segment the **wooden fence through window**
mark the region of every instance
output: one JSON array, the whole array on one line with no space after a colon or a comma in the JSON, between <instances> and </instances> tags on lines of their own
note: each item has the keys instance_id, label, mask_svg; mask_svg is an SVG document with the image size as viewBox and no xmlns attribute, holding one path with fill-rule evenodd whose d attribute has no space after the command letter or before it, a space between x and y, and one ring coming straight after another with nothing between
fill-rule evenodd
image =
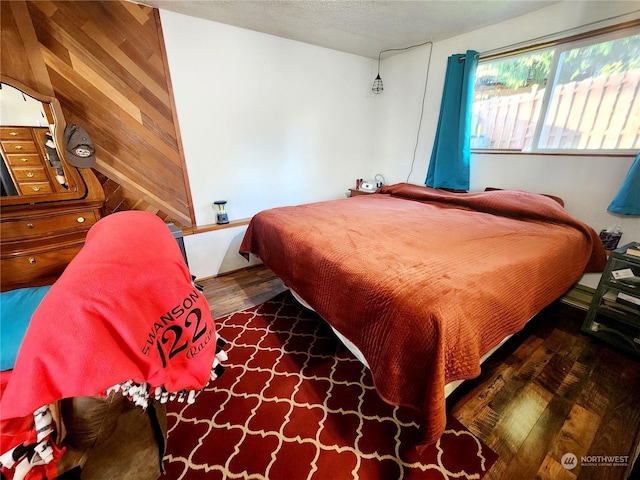
<instances>
[{"instance_id":1,"label":"wooden fence through window","mask_svg":"<svg viewBox=\"0 0 640 480\"><path fill-rule=\"evenodd\" d=\"M546 119L540 135L539 149L570 149L589 150L612 149L640 149L640 69L627 72L602 76L556 85L550 100ZM493 86L489 88L477 88L473 109L472 134L471 148L481 148L529 151L532 147L537 120L540 115L545 89L535 86L515 91Z\"/></svg>"}]
</instances>

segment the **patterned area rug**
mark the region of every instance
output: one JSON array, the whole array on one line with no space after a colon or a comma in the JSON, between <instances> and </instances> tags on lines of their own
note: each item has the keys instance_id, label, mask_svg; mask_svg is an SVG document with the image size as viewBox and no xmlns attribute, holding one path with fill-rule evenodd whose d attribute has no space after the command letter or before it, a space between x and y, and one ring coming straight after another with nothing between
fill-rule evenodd
<instances>
[{"instance_id":1,"label":"patterned area rug","mask_svg":"<svg viewBox=\"0 0 640 480\"><path fill-rule=\"evenodd\" d=\"M168 440L163 480L221 479L322 480L360 479L364 480L423 479L480 479L497 459L496 455L454 419L450 419L445 433L440 440L419 454L412 448L418 437L418 424L412 411L384 403L376 394L370 373L337 339L330 328L316 315L302 307L286 292L263 304L216 320L221 335L229 341L225 374L200 393L194 405L170 403L168 407Z\"/></svg>"}]
</instances>

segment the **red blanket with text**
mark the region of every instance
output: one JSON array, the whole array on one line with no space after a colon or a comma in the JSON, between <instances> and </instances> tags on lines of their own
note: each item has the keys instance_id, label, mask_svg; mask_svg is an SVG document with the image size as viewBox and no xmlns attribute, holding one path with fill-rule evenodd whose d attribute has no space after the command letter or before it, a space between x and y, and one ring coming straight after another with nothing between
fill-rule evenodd
<instances>
[{"instance_id":1,"label":"red blanket with text","mask_svg":"<svg viewBox=\"0 0 640 480\"><path fill-rule=\"evenodd\" d=\"M130 380L135 383L164 388L168 391L199 390L208 383L215 356L217 335L206 298L194 285L189 271L175 239L161 219L147 212L128 211L109 215L97 222L88 232L85 245L48 292L35 312L22 343L15 365L0 402L2 422L31 415L38 408L68 397L97 395L114 385Z\"/></svg>"}]
</instances>

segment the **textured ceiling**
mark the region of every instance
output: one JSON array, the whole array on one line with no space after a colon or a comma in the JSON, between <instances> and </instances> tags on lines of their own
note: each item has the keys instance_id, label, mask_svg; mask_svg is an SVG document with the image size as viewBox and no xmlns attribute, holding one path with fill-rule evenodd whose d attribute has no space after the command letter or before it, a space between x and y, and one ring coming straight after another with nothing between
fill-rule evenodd
<instances>
[{"instance_id":1,"label":"textured ceiling","mask_svg":"<svg viewBox=\"0 0 640 480\"><path fill-rule=\"evenodd\" d=\"M135 0L139 3L188 15L359 55L376 58L380 50L411 45L431 41L437 41L525 14L558 2L558 0L332 0L214 0L206 1L184 0Z\"/></svg>"}]
</instances>

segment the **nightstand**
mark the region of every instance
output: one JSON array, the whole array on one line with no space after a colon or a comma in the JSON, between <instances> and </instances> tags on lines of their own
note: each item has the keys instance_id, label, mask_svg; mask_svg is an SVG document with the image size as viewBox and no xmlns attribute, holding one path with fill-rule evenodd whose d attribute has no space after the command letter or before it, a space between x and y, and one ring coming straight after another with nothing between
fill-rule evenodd
<instances>
[{"instance_id":1,"label":"nightstand","mask_svg":"<svg viewBox=\"0 0 640 480\"><path fill-rule=\"evenodd\" d=\"M582 331L630 353L640 356L640 257L626 253L627 249L638 243L632 243L612 251L610 255L601 279L595 293L585 320L582 326Z\"/></svg>"}]
</instances>

